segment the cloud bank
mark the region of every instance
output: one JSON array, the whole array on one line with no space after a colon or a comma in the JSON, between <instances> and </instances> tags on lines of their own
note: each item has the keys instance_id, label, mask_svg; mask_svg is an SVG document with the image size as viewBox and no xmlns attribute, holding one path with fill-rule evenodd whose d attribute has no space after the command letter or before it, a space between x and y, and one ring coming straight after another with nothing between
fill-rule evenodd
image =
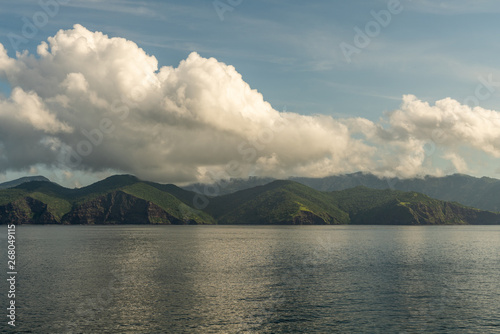
<instances>
[{"instance_id":1,"label":"cloud bank","mask_svg":"<svg viewBox=\"0 0 500 334\"><path fill-rule=\"evenodd\" d=\"M206 181L211 178L242 177L253 175L281 177L294 176L321 176L359 171L371 172L379 175L407 177L426 174L442 174L443 170L433 162L437 157L448 161L459 171L465 172L469 167L461 155L464 147L500 158L500 113L478 107L473 109L447 97L431 105L412 95L403 96L400 109L386 114L377 122L361 118L336 119L323 115L304 115L273 109L260 93L248 85L234 67L193 52L176 67L168 66L159 67L157 59L126 39L109 37L100 32L91 32L79 24L72 29L63 30L39 45L36 54L19 53L13 59L0 43L0 79L9 83L12 88L11 96L0 99L0 172L27 170L39 164L68 171L77 170L96 172L109 169L134 174L142 178L162 182Z\"/></svg>"}]
</instances>

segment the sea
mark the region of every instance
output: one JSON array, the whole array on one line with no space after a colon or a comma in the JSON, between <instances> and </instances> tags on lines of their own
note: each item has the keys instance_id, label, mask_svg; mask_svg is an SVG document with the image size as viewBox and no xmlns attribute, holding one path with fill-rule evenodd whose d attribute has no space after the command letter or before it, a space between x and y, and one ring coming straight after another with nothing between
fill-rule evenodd
<instances>
[{"instance_id":1,"label":"sea","mask_svg":"<svg viewBox=\"0 0 500 334\"><path fill-rule=\"evenodd\" d=\"M33 225L17 226L15 232L15 298L7 298L10 287L7 263L7 225L0 232L3 275L0 286L3 314L0 326L1 333L308 333L500 333L500 226L171 226L39 226ZM15 327L8 324L9 302L15 299Z\"/></svg>"}]
</instances>

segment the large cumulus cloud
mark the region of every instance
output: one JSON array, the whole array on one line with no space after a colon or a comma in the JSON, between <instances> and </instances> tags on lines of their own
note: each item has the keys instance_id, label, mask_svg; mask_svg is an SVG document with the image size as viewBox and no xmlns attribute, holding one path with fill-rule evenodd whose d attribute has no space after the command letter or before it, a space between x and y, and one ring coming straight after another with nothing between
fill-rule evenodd
<instances>
[{"instance_id":1,"label":"large cumulus cloud","mask_svg":"<svg viewBox=\"0 0 500 334\"><path fill-rule=\"evenodd\" d=\"M439 147L444 159L465 168L459 152L465 146L485 152L496 157L500 156L498 112L478 108L472 109L450 99L440 100L433 106L410 95L404 97L400 109L388 114L377 123L362 118L338 119L322 115L308 116L274 110L260 93L249 86L233 66L192 53L176 67L166 66L159 68L157 58L148 55L133 42L120 38L111 38L99 32L91 32L79 24L70 30L62 30L38 46L36 55L22 53L11 59L0 43L0 77L13 87L10 97L0 100L0 171L26 169L41 164L67 170L101 171L111 169L135 174L142 178L166 182L202 181L211 175L241 177L251 174L283 177L293 175L321 176L361 170L386 175L410 176L427 173L439 173L439 168L429 163L429 146Z\"/></svg>"}]
</instances>

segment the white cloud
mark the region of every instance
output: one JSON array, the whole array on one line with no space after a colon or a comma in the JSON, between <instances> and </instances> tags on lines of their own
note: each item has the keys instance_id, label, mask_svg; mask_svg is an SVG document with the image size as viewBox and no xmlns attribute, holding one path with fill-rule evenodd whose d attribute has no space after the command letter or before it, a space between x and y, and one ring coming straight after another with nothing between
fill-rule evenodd
<instances>
[{"instance_id":1,"label":"white cloud","mask_svg":"<svg viewBox=\"0 0 500 334\"><path fill-rule=\"evenodd\" d=\"M443 157L447 159L448 159L452 164L455 170L460 173L467 173L469 170L466 161L461 157L455 153L450 152Z\"/></svg>"},{"instance_id":2,"label":"white cloud","mask_svg":"<svg viewBox=\"0 0 500 334\"><path fill-rule=\"evenodd\" d=\"M133 42L120 38L111 38L99 32L92 32L79 25L70 30L62 30L38 47L36 56L24 53L10 59L0 44L0 76L14 87L11 97L0 101L0 171L26 169L39 164L56 167L66 170L99 171L117 170L135 174L142 178L165 182L182 182L206 179L209 174L241 177L250 174L284 177L292 175L322 176L361 170L386 175L410 176L440 172L430 161L433 154L441 154L459 169L467 168L458 150L465 146L498 157L500 153L499 129L500 123L497 112L480 108L471 109L451 99L443 99L432 106L411 95L405 96L400 109L388 114L377 123L361 118L336 119L322 115L308 116L275 110L260 93L247 84L233 66L192 53L176 67L166 66L159 68L155 57L148 55Z\"/></svg>"},{"instance_id":3,"label":"white cloud","mask_svg":"<svg viewBox=\"0 0 500 334\"><path fill-rule=\"evenodd\" d=\"M468 146L490 154L495 157L500 157L500 113L479 107L472 108L450 98L446 98L436 102L434 106L419 100L414 95L408 95L403 97L403 103L400 110L394 111L389 118L392 130L400 136L404 136L422 140L432 140L438 144L453 149L462 146Z\"/></svg>"},{"instance_id":4,"label":"white cloud","mask_svg":"<svg viewBox=\"0 0 500 334\"><path fill-rule=\"evenodd\" d=\"M21 123L28 123L32 126L34 130L40 130L49 134L54 134L62 132L72 132L73 129L67 125L57 120L56 116L48 111L44 103L37 94L32 92L28 93L17 87L13 89L11 96L11 101L3 101L0 113L0 118L6 123L14 121Z\"/></svg>"},{"instance_id":5,"label":"white cloud","mask_svg":"<svg viewBox=\"0 0 500 334\"><path fill-rule=\"evenodd\" d=\"M65 88L66 88L69 93L74 92L84 92L84 93L88 91L88 83L82 73L69 73L66 78L62 83L61 85Z\"/></svg>"}]
</instances>

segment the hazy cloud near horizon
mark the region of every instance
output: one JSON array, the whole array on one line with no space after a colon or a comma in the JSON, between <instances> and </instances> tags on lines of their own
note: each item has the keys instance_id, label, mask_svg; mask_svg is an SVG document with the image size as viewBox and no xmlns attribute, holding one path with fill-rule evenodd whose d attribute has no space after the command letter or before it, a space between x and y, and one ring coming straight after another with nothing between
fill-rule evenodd
<instances>
[{"instance_id":1,"label":"hazy cloud near horizon","mask_svg":"<svg viewBox=\"0 0 500 334\"><path fill-rule=\"evenodd\" d=\"M323 115L308 116L274 109L257 90L251 88L233 66L192 53L176 67L166 66L160 67L156 58L147 54L133 42L122 38L111 38L100 32L91 32L79 24L72 29L62 30L38 46L36 55L22 53L11 59L0 43L0 78L8 82L12 88L10 97L0 98L0 172L22 170L41 165L68 170L99 171L110 169L134 174L142 178L162 182L206 181L214 177L245 177L249 175L282 177L291 176L321 176L359 171L371 172L378 175L408 177L425 174L441 175L445 172L437 160L446 160L459 172L467 172L475 163L464 159L464 150L481 152L496 158L500 156L500 113L478 107L472 108L447 97L432 105L412 95L404 95L399 109L382 115L378 123L362 118L337 119Z\"/></svg>"}]
</instances>

